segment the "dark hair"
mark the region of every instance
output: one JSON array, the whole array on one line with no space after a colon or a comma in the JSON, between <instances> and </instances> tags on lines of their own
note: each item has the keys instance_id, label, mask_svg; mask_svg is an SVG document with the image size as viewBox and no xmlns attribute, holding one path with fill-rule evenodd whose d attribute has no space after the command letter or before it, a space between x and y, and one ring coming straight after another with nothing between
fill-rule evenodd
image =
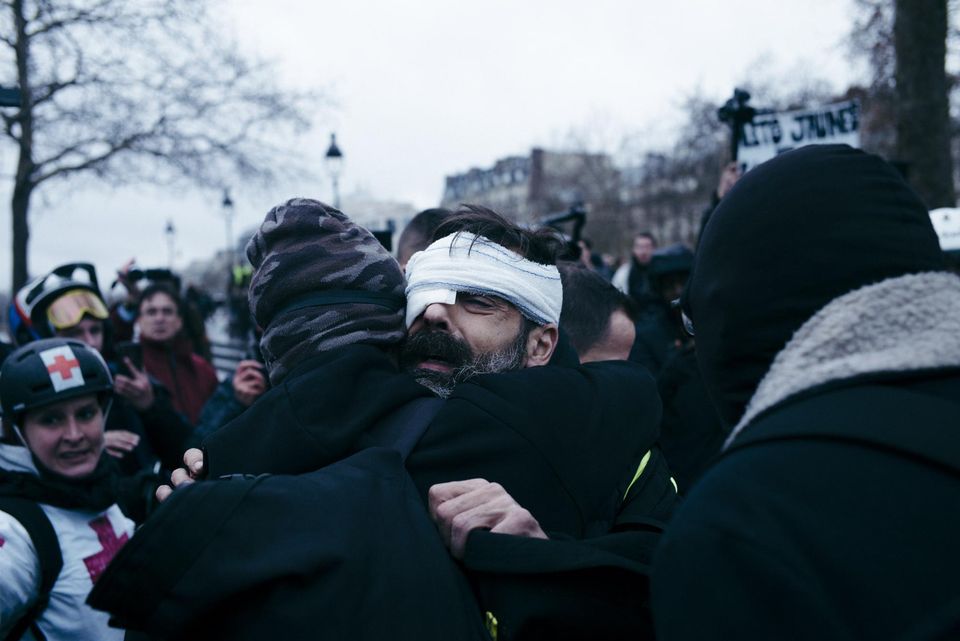
<instances>
[{"instance_id":1,"label":"dark hair","mask_svg":"<svg viewBox=\"0 0 960 641\"><path fill-rule=\"evenodd\" d=\"M558 266L563 286L563 302L560 320L560 326L567 335L578 353L583 354L606 337L609 332L611 315L618 310L622 310L631 320L636 321L636 308L633 302L624 294L593 270L579 263L569 262L560 262Z\"/></svg>"},{"instance_id":2,"label":"dark hair","mask_svg":"<svg viewBox=\"0 0 960 641\"><path fill-rule=\"evenodd\" d=\"M427 247L430 243L434 233L438 226L453 214L451 210L439 208L431 208L420 212L408 223L402 231L398 240L397 255L398 259L405 254L410 255Z\"/></svg>"},{"instance_id":3,"label":"dark hair","mask_svg":"<svg viewBox=\"0 0 960 641\"><path fill-rule=\"evenodd\" d=\"M183 302L176 290L166 283L153 283L145 288L141 293L138 299L136 309L136 317L140 316L142 306L144 302L152 298L157 294L165 294L173 301L176 308L177 314L180 318L184 318L184 313Z\"/></svg>"},{"instance_id":4,"label":"dark hair","mask_svg":"<svg viewBox=\"0 0 960 641\"><path fill-rule=\"evenodd\" d=\"M476 205L464 204L438 227L434 233L432 241L454 233L467 232L480 236L509 249L534 262L546 265L555 265L559 254L565 244L557 231L548 227L533 230L520 227L489 208Z\"/></svg>"},{"instance_id":5,"label":"dark hair","mask_svg":"<svg viewBox=\"0 0 960 641\"><path fill-rule=\"evenodd\" d=\"M657 247L657 241L655 237L652 232L648 231L642 231L634 234L634 240L641 237L646 238L650 240L654 247Z\"/></svg>"}]
</instances>

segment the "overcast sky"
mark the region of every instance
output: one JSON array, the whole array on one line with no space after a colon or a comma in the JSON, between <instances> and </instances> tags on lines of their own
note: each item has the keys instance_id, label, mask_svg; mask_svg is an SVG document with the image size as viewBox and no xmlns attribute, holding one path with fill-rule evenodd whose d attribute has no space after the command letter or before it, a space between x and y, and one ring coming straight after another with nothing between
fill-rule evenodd
<instances>
[{"instance_id":1,"label":"overcast sky","mask_svg":"<svg viewBox=\"0 0 960 641\"><path fill-rule=\"evenodd\" d=\"M312 175L300 182L251 191L235 186L236 231L258 224L269 207L296 194L331 200L331 188L321 162L331 131L335 131L346 160L341 192L361 190L381 199L408 202L420 209L438 204L445 175L492 164L499 157L528 153L532 146L556 147L572 128L590 131L600 147L624 133L641 132L652 147L669 142L677 104L696 90L724 100L758 62L789 75L805 69L842 87L855 79L844 41L852 20L849 0L689 0L671 3L647 0L549 0L462 2L451 0L356 0L337 2L236 0L223 2L222 24L249 54L274 60L282 85L323 90L335 104L315 114L313 131L289 144L303 152ZM211 254L226 243L219 193L167 193L148 187L117 189L91 182L66 189L60 184L45 187L33 202L30 270L35 276L67 260L92 259L108 283L114 268L133 255L141 266L163 266L168 261L163 229L170 218L177 230L177 267ZM4 205L0 212L0 289L10 281L9 187L0 186ZM13 167L15 149L4 146L2 164L5 171Z\"/></svg>"}]
</instances>

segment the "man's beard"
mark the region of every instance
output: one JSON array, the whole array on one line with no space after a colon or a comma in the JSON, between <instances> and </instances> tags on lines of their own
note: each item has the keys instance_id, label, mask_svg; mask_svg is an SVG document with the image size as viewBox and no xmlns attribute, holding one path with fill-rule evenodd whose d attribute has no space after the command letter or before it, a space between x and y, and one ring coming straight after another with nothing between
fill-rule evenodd
<instances>
[{"instance_id":1,"label":"man's beard","mask_svg":"<svg viewBox=\"0 0 960 641\"><path fill-rule=\"evenodd\" d=\"M529 335L529 328L524 324L513 343L501 350L475 355L466 342L457 339L444 332L432 330L425 330L407 338L401 350L400 361L402 367L411 373L418 382L443 398L449 397L456 385L480 374L517 370L522 368L525 360L527 339ZM441 361L449 365L452 370L444 372L416 367L418 364L431 359Z\"/></svg>"}]
</instances>

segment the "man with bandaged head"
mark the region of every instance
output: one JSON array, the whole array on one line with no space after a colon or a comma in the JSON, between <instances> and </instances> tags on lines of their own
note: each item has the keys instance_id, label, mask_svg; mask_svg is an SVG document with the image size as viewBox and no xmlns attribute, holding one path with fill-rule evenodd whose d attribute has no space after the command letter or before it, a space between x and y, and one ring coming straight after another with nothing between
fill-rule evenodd
<instances>
[{"instance_id":1,"label":"man with bandaged head","mask_svg":"<svg viewBox=\"0 0 960 641\"><path fill-rule=\"evenodd\" d=\"M413 373L418 381L442 397L449 397L457 383L476 375L544 365L550 361L558 341L558 328L563 292L555 257L559 249L559 238L549 230L531 231L520 230L488 209L469 207L437 228L434 236L439 238L422 251L413 255L407 264L407 303L405 315L408 336L402 352L402 366Z\"/></svg>"},{"instance_id":2,"label":"man with bandaged head","mask_svg":"<svg viewBox=\"0 0 960 641\"><path fill-rule=\"evenodd\" d=\"M437 231L434 243L410 259L406 286L397 264L369 234L338 211L316 201L295 199L273 209L247 249L255 270L249 297L256 321L265 328L262 349L274 388L238 419L204 441L206 478L232 474L303 474L331 464L369 445L367 432L419 399L440 395L445 399L405 462L422 501L430 507L445 542L469 574L490 631L505 639L532 636L614 638L649 633L644 570L676 496L665 463L655 447L660 409L653 381L642 367L624 361L581 365L557 329L563 294L553 256L559 244L545 234L523 230L482 207L465 210ZM196 514L177 514L187 528ZM579 607L589 593L592 608Z\"/></svg>"}]
</instances>

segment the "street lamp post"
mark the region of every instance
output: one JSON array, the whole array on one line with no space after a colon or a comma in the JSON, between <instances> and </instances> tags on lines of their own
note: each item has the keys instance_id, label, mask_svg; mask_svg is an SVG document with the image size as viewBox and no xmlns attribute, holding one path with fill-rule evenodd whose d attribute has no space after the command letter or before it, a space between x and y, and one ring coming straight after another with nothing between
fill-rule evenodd
<instances>
[{"instance_id":1,"label":"street lamp post","mask_svg":"<svg viewBox=\"0 0 960 641\"><path fill-rule=\"evenodd\" d=\"M165 229L165 234L168 247L168 268L172 271L174 265L175 253L175 241L176 231L172 219L168 219Z\"/></svg>"},{"instance_id":2,"label":"street lamp post","mask_svg":"<svg viewBox=\"0 0 960 641\"><path fill-rule=\"evenodd\" d=\"M326 169L331 179L333 191L334 203L334 207L340 209L339 180L343 166L343 154L336 142L336 133L331 133L331 141L325 156L325 163Z\"/></svg>"},{"instance_id":3,"label":"street lamp post","mask_svg":"<svg viewBox=\"0 0 960 641\"><path fill-rule=\"evenodd\" d=\"M226 228L226 238L227 242L226 249L227 253L228 267L231 271L235 264L234 249L234 245L232 227L234 212L234 204L229 194L229 190L225 188L222 203L222 208L225 220Z\"/></svg>"}]
</instances>

